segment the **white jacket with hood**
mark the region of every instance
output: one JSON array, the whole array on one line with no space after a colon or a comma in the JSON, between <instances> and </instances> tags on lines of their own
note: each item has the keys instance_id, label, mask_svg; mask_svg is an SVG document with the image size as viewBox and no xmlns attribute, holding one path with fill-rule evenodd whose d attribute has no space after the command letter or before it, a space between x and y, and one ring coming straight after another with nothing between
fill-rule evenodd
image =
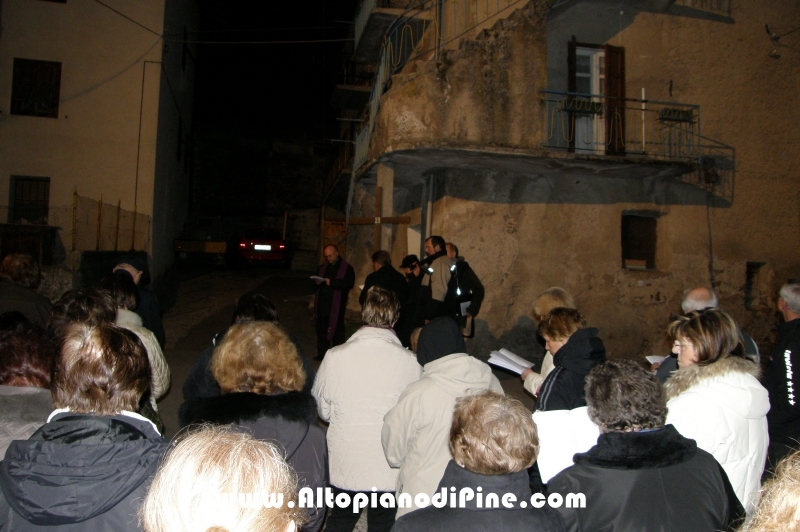
<instances>
[{"instance_id":1,"label":"white jacket with hood","mask_svg":"<svg viewBox=\"0 0 800 532\"><path fill-rule=\"evenodd\" d=\"M398 398L407 385L419 379L422 369L411 352L404 349L393 330L365 326L356 331L345 343L328 351L317 373L311 393L317 401L319 417L330 423L327 433L329 459L330 483L339 488L354 491L370 491L373 486L380 491L393 491L398 471L390 467L383 455L380 438L384 415L397 403Z\"/></svg>"},{"instance_id":2,"label":"white jacket with hood","mask_svg":"<svg viewBox=\"0 0 800 532\"><path fill-rule=\"evenodd\" d=\"M382 442L386 458L390 465L401 468L397 480L397 497L404 493L410 494L412 501L418 493L433 495L452 456L449 446L449 437L455 403L458 398L488 389L503 394L503 389L488 365L462 352L453 352L457 348L465 352L464 340L454 320L447 318L437 318L429 323L421 332L418 347L418 360L424 364L421 378L407 387L395 407L385 416L382 434ZM417 508L398 508L397 517L409 512Z\"/></svg>"},{"instance_id":3,"label":"white jacket with hood","mask_svg":"<svg viewBox=\"0 0 800 532\"><path fill-rule=\"evenodd\" d=\"M712 454L724 469L735 492L748 514L752 512L757 498L760 480L764 468L769 440L766 415L770 408L768 393L758 380L759 368L748 359L732 356L704 366L695 364L681 369L673 374L666 383L667 392L669 397L667 423L674 425L683 436L696 440L698 447Z\"/></svg>"}]
</instances>

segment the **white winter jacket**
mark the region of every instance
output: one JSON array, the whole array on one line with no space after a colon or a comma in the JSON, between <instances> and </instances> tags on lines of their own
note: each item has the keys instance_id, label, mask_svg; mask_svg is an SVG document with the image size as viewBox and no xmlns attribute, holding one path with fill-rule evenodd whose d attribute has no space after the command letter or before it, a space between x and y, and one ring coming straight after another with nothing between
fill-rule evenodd
<instances>
[{"instance_id":1,"label":"white winter jacket","mask_svg":"<svg viewBox=\"0 0 800 532\"><path fill-rule=\"evenodd\" d=\"M404 493L410 494L412 501L418 492L433 495L452 456L449 446L449 437L455 402L460 397L490 389L502 394L503 389L488 365L464 353L454 353L428 363L424 366L422 377L405 390L394 408L386 414L381 437L386 458L391 466L400 467L400 473L397 479L397 497ZM398 508L397 518L410 511L416 508Z\"/></svg>"},{"instance_id":2,"label":"white winter jacket","mask_svg":"<svg viewBox=\"0 0 800 532\"><path fill-rule=\"evenodd\" d=\"M355 491L368 491L375 487L380 491L394 491L398 471L387 463L381 444L381 430L384 416L396 403L403 390L411 383L419 379L422 370L413 353L404 349L393 330L365 326L360 329L343 344L328 351L317 373L311 394L317 399L319 416L330 423L327 433L331 484L339 488Z\"/></svg>"},{"instance_id":3,"label":"white winter jacket","mask_svg":"<svg viewBox=\"0 0 800 532\"><path fill-rule=\"evenodd\" d=\"M770 407L767 390L758 382L759 369L752 361L738 357L728 357L706 366L692 365L674 372L666 383L669 400L667 423L674 425L683 436L696 440L698 447L712 454L724 469L735 492L748 514L753 510L767 454L768 434L766 415Z\"/></svg>"},{"instance_id":4,"label":"white winter jacket","mask_svg":"<svg viewBox=\"0 0 800 532\"><path fill-rule=\"evenodd\" d=\"M162 350L154 334L148 329L142 326L142 320L136 313L125 309L117 309L116 324L133 332L139 337L146 349L151 368L151 379L150 404L157 413L157 405L156 400L161 398L169 389L171 376L169 367Z\"/></svg>"}]
</instances>

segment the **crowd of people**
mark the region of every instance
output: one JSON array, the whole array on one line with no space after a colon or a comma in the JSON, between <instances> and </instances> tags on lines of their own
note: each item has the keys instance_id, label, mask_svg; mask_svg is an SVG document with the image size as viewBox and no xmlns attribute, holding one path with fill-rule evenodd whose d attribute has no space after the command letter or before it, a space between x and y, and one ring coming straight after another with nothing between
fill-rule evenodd
<instances>
[{"instance_id":1,"label":"crowd of people","mask_svg":"<svg viewBox=\"0 0 800 532\"><path fill-rule=\"evenodd\" d=\"M674 354L655 368L639 361L607 357L600 330L589 326L570 293L556 286L546 290L532 303L532 316L546 351L540 367L522 372L522 385L535 399L533 412L505 392L490 366L466 352L485 293L479 279L454 246L436 235L425 241L425 260L409 254L395 270L389 252L377 251L360 295L362 327L346 338L343 311L356 278L352 266L330 245L318 273L314 310L318 371L281 324L276 308L263 294L246 294L237 301L229 328L218 333L196 361L182 387L184 401L179 410L180 432L173 441L165 440L157 402L171 384L157 300L140 285L147 268L136 257L124 258L94 290L68 290L55 304L36 294L39 272L30 256L8 255L0 269L0 530L290 531L352 531L366 508L367 530L528 530L552 532L602 530L762 531L799 529L800 409L794 395L800 338L800 280L790 280L779 291L778 309L783 316L776 349L767 357L719 304L713 289L701 287L685 291L681 315L672 316L664 331Z\"/></svg>"}]
</instances>

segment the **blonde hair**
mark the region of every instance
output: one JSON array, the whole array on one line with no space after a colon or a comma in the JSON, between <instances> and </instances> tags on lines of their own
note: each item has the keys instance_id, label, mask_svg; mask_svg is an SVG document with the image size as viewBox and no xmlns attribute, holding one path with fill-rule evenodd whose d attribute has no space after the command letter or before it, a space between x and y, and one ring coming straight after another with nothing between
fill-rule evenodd
<instances>
[{"instance_id":1,"label":"blonde hair","mask_svg":"<svg viewBox=\"0 0 800 532\"><path fill-rule=\"evenodd\" d=\"M456 402L450 434L450 448L453 456L457 463L470 471L486 475L499 475L517 472L531 466L536 459L539 445L537 431L529 410L518 400L490 391L485 391L478 394L459 398Z\"/></svg>"},{"instance_id":2,"label":"blonde hair","mask_svg":"<svg viewBox=\"0 0 800 532\"><path fill-rule=\"evenodd\" d=\"M559 287L551 287L538 296L534 303L532 311L532 316L538 325L552 309L560 307L576 309L575 301L572 296L565 290Z\"/></svg>"},{"instance_id":3,"label":"blonde hair","mask_svg":"<svg viewBox=\"0 0 800 532\"><path fill-rule=\"evenodd\" d=\"M578 330L585 328L586 322L583 316L576 310L572 308L557 307L553 309L545 315L539 325L539 334L544 338L555 341L562 341L567 339Z\"/></svg>"},{"instance_id":4,"label":"blonde hair","mask_svg":"<svg viewBox=\"0 0 800 532\"><path fill-rule=\"evenodd\" d=\"M244 432L235 432L231 429L206 425L198 429L185 434L169 452L156 475L140 510L140 519L145 532L190 532L203 531L234 532L279 531L292 530L306 520L303 511L294 504L290 509L287 503L296 499L297 481L294 473L276 446L256 439ZM248 495L273 494L284 497L281 507L267 508L264 504L242 505L239 501Z\"/></svg>"},{"instance_id":5,"label":"blonde hair","mask_svg":"<svg viewBox=\"0 0 800 532\"><path fill-rule=\"evenodd\" d=\"M276 393L301 390L306 380L306 374L294 344L278 325L268 322L249 322L231 326L220 344L214 352L211 362L211 370L223 393L240 392L250 392L265 395Z\"/></svg>"},{"instance_id":6,"label":"blonde hair","mask_svg":"<svg viewBox=\"0 0 800 532\"><path fill-rule=\"evenodd\" d=\"M738 532L769 532L777 530L788 531L800 531L800 450L783 459L776 468L776 476L762 485L761 492L761 498L750 520Z\"/></svg>"},{"instance_id":7,"label":"blonde hair","mask_svg":"<svg viewBox=\"0 0 800 532\"><path fill-rule=\"evenodd\" d=\"M400 302L394 292L383 288L379 286L375 285L368 290L362 311L362 321L364 325L376 327L389 328L397 321L400 311Z\"/></svg>"}]
</instances>

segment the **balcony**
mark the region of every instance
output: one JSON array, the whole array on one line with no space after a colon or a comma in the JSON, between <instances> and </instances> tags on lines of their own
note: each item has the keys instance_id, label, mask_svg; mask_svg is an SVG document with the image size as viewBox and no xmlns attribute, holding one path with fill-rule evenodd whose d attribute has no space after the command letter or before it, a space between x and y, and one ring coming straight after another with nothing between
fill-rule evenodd
<instances>
[{"instance_id":1,"label":"balcony","mask_svg":"<svg viewBox=\"0 0 800 532\"><path fill-rule=\"evenodd\" d=\"M345 65L342 83L338 84L334 89L331 101L331 106L340 109L361 110L368 104L371 91L372 82L375 76L376 68L374 65L367 65L350 62Z\"/></svg>"},{"instance_id":2,"label":"balcony","mask_svg":"<svg viewBox=\"0 0 800 532\"><path fill-rule=\"evenodd\" d=\"M421 35L431 18L430 10L422 10L405 6L414 3L407 1L403 2L396 0L364 0L360 7L355 20L355 38L353 59L355 62L377 64L380 60L385 36L393 24L402 18L413 34ZM406 17L410 11L414 13L412 17Z\"/></svg>"}]
</instances>

